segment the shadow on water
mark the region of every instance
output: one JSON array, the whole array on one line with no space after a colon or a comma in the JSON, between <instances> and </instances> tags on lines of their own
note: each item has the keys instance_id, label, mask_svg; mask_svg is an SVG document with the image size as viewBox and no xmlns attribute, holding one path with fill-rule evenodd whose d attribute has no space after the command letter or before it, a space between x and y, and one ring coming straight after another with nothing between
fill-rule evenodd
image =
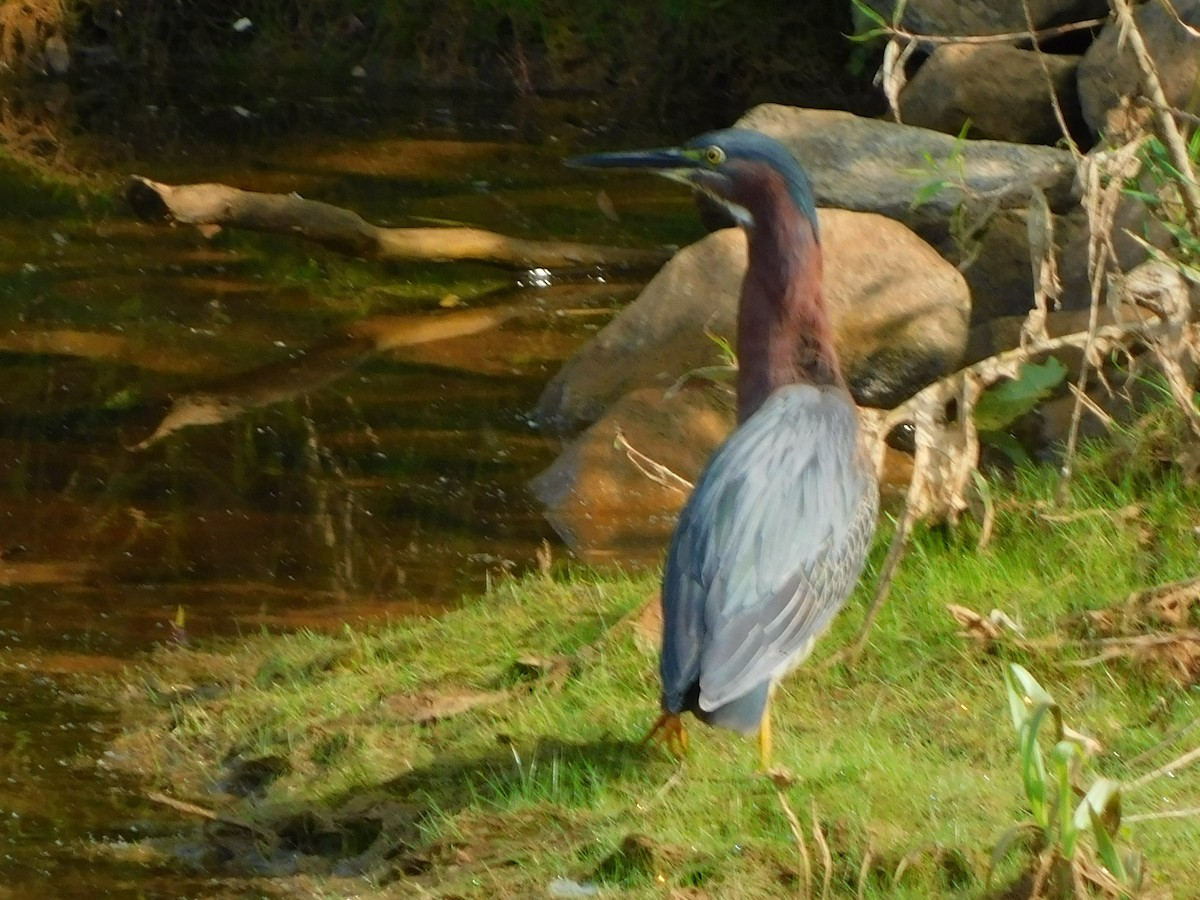
<instances>
[{"instance_id":1,"label":"shadow on water","mask_svg":"<svg viewBox=\"0 0 1200 900\"><path fill-rule=\"evenodd\" d=\"M131 222L120 209L75 212L62 204L48 209L0 208L0 777L0 897L219 896L227 888L137 856L136 841L178 830L180 816L151 802L103 766L104 750L119 723L86 701L88 679L117 672L124 661L168 639L181 606L192 641L265 629L331 628L446 608L496 575L530 566L548 530L524 483L552 460L560 443L534 433L527 416L545 382L568 355L638 288L598 278L528 287L520 276L473 265L375 267L271 236L223 234L209 240L187 229L156 229ZM557 150L442 136L434 140L375 139L362 143L331 138L231 158L212 166L174 163L164 178L232 181L248 189L295 190L356 208L378 222L464 221L517 235L573 237L580 216L600 220L587 184L565 193ZM514 776L512 747L479 760L447 760L387 788L404 802L448 808L464 783L481 792ZM570 760L599 777L623 763L622 745L579 747L546 741L529 758ZM652 215L644 184L629 189L634 223L603 238L628 243ZM168 420L190 401L196 421ZM124 855L97 852L101 844L134 848Z\"/></svg>"}]
</instances>

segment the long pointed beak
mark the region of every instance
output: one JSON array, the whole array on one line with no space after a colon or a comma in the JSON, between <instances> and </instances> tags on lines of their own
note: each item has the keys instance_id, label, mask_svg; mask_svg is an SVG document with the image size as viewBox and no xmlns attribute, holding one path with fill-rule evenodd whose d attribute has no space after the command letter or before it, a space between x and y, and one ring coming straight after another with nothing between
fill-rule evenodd
<instances>
[{"instance_id":1,"label":"long pointed beak","mask_svg":"<svg viewBox=\"0 0 1200 900\"><path fill-rule=\"evenodd\" d=\"M662 148L648 150L601 153L575 157L565 160L564 164L569 167L602 169L613 168L653 171L662 174L674 173L677 177L697 167L696 161L685 155L679 148Z\"/></svg>"}]
</instances>

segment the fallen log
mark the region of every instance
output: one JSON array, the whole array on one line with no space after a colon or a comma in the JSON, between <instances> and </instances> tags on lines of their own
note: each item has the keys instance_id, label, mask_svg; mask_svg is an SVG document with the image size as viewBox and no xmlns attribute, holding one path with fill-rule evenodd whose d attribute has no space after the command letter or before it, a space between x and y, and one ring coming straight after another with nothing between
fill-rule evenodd
<instances>
[{"instance_id":1,"label":"fallen log","mask_svg":"<svg viewBox=\"0 0 1200 900\"><path fill-rule=\"evenodd\" d=\"M218 183L167 185L139 176L132 176L126 188L126 198L139 218L146 222L191 224L203 228L230 227L299 236L340 253L370 260L401 261L433 261L472 260L516 269L593 267L600 266L626 268L658 266L670 256L670 250L618 248L564 241L536 241L512 237L481 229L465 227L390 228L373 225L351 210L293 195L246 191Z\"/></svg>"}]
</instances>

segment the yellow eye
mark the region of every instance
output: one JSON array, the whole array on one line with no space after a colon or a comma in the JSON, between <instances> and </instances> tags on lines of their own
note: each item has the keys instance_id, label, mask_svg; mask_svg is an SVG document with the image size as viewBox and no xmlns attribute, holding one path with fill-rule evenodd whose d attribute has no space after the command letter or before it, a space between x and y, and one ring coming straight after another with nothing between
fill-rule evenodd
<instances>
[{"instance_id":1,"label":"yellow eye","mask_svg":"<svg viewBox=\"0 0 1200 900\"><path fill-rule=\"evenodd\" d=\"M705 151L705 158L710 164L715 166L720 164L725 161L726 155L724 151L718 146L714 145L708 147Z\"/></svg>"}]
</instances>

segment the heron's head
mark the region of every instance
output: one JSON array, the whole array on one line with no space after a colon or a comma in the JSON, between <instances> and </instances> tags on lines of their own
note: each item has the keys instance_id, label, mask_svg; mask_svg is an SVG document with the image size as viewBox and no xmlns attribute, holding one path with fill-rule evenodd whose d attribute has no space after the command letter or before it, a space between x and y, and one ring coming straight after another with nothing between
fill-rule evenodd
<instances>
[{"instance_id":1,"label":"heron's head","mask_svg":"<svg viewBox=\"0 0 1200 900\"><path fill-rule=\"evenodd\" d=\"M747 129L731 128L703 133L679 147L595 154L568 159L566 165L581 168L616 168L645 170L688 184L712 198L723 207L742 225L754 226L754 197L779 179L799 212L807 218L815 234L817 223L814 197L808 176L796 158L779 142L759 132Z\"/></svg>"}]
</instances>

